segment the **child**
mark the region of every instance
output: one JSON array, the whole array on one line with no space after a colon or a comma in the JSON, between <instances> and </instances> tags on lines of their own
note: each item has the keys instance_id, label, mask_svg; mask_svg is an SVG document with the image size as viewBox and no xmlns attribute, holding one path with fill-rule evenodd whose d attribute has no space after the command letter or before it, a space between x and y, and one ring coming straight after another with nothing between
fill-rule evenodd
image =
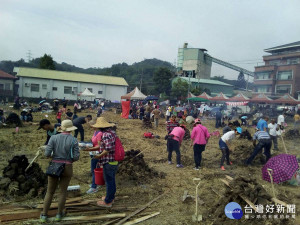
<instances>
[{"instance_id":1,"label":"child","mask_svg":"<svg viewBox=\"0 0 300 225\"><path fill-rule=\"evenodd\" d=\"M221 169L221 170L225 171L224 164L225 159L226 157L227 165L232 165L232 162L230 162L229 155L229 146L230 141L234 139L236 136L237 135L242 133L242 129L241 127L237 127L237 128L231 131L229 131L222 136L219 141L219 146L222 152L222 156L220 165Z\"/></svg>"},{"instance_id":2,"label":"child","mask_svg":"<svg viewBox=\"0 0 300 225\"><path fill-rule=\"evenodd\" d=\"M61 124L61 122L62 110L60 109L57 113L56 115L57 123Z\"/></svg>"}]
</instances>

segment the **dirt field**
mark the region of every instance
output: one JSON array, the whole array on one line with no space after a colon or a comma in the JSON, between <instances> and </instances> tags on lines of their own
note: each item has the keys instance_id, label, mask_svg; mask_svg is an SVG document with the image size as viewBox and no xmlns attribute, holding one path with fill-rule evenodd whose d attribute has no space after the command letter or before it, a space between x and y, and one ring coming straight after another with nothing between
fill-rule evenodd
<instances>
[{"instance_id":1,"label":"dirt field","mask_svg":"<svg viewBox=\"0 0 300 225\"><path fill-rule=\"evenodd\" d=\"M232 158L233 166L225 166L226 171L221 171L219 167L221 152L218 147L218 137L212 137L203 153L202 168L198 171L194 171L193 151L189 141L184 141L181 147L182 163L185 167L177 170L175 160L177 156L173 152L173 165L167 165L166 142L164 138L166 130L164 118L159 120L159 129L142 129L142 122L138 120L130 120L122 119L118 114L106 111L103 115L107 120L117 124L117 133L123 143L125 150L141 150L145 161L150 168L160 173L166 173L165 178L154 177L148 178L146 174L142 180L133 180L125 176L117 175L117 195L130 197L116 201L115 205L122 206L138 207L143 205L161 194L166 193L163 197L146 209L145 212L160 212L160 215L142 223L145 224L197 224L192 221L192 216L195 212L195 204L192 200L182 201L184 190L188 190L189 194L195 195L195 185L192 178L200 178L201 182L199 192L199 196L202 204L199 204L199 212L203 217L203 221L199 224L300 224L299 216L300 206L300 196L299 187L290 186L283 184L274 186L277 198L289 204L296 204L296 221L291 219L287 220L277 219L231 220L227 218L221 222L216 214L217 206L219 201L225 193L225 185L219 180L227 175L235 178L241 175L255 180L265 188L271 196L271 183L261 180L261 167L259 163L249 167L243 167L241 162L246 158L236 156ZM24 125L17 134L15 128L0 128L0 171L7 165L7 160L18 154L25 154L30 160L34 157L38 147L44 144L46 137L45 131L37 129L38 125ZM88 153L82 152L79 162L74 163L74 176L86 182L81 182L77 179L72 178L71 185L80 184L82 195L91 199L91 195L84 194L90 181L90 158ZM292 154L299 154L299 139L286 140L288 151ZM247 140L238 139L232 143L233 148L239 145L249 146L253 144ZM143 139L143 133L149 131L161 137L158 139ZM39 157L38 162L45 172L49 160ZM214 131L214 121L204 120L203 125L207 126L210 132ZM40 201L40 198L30 199L25 200L26 196L18 199L28 204ZM44 113L34 113L34 122L38 123L39 119L46 118ZM87 141L91 138L93 130L85 127L85 140ZM16 202L18 198L1 197L2 203ZM104 195L105 189L101 188L99 192L93 195L95 199ZM282 142L278 139L280 151L284 153ZM49 115L50 121L55 122L55 115ZM79 113L79 116L90 114L89 112ZM253 128L249 128L250 134L254 133ZM95 112L90 112L95 117ZM242 207L247 204L243 202Z\"/></svg>"}]
</instances>

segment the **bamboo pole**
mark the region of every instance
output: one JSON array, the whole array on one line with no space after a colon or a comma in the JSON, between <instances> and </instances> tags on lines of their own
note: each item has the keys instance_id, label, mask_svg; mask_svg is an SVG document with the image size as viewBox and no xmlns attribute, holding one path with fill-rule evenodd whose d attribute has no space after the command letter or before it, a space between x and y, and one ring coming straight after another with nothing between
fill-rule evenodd
<instances>
[{"instance_id":1,"label":"bamboo pole","mask_svg":"<svg viewBox=\"0 0 300 225\"><path fill-rule=\"evenodd\" d=\"M271 182L272 186L273 197L276 198L274 186L272 174L273 172L273 170L268 168L267 171L270 177Z\"/></svg>"},{"instance_id":2,"label":"bamboo pole","mask_svg":"<svg viewBox=\"0 0 300 225\"><path fill-rule=\"evenodd\" d=\"M126 214L124 213L119 213L117 214L111 214L99 215L91 216L93 215L85 216L68 217L66 217L62 218L62 221L81 221L81 220L85 221L89 221L105 219L117 218L121 218L126 216Z\"/></svg>"},{"instance_id":3,"label":"bamboo pole","mask_svg":"<svg viewBox=\"0 0 300 225\"><path fill-rule=\"evenodd\" d=\"M25 172L30 168L33 163L37 158L40 154L40 150L37 151L35 156L25 170Z\"/></svg>"},{"instance_id":4,"label":"bamboo pole","mask_svg":"<svg viewBox=\"0 0 300 225\"><path fill-rule=\"evenodd\" d=\"M282 133L280 136L285 150L285 153L288 154L286 146L284 140L282 136Z\"/></svg>"},{"instance_id":5,"label":"bamboo pole","mask_svg":"<svg viewBox=\"0 0 300 225\"><path fill-rule=\"evenodd\" d=\"M162 195L160 195L151 201L147 203L147 204L142 207L138 209L134 212L129 215L117 223L116 225L120 225L127 221L130 218L134 216L145 209L149 206L154 202L156 201L164 195L163 193Z\"/></svg>"},{"instance_id":6,"label":"bamboo pole","mask_svg":"<svg viewBox=\"0 0 300 225\"><path fill-rule=\"evenodd\" d=\"M157 213L149 214L149 215L138 218L131 221L127 221L129 222L124 223L124 225L131 225L139 223L151 218L160 214L160 212L155 212Z\"/></svg>"}]
</instances>

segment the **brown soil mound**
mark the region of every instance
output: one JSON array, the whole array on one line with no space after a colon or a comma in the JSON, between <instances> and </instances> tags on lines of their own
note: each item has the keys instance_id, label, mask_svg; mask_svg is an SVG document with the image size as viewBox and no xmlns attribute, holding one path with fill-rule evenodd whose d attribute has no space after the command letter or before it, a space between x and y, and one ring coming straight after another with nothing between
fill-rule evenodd
<instances>
[{"instance_id":1,"label":"brown soil mound","mask_svg":"<svg viewBox=\"0 0 300 225\"><path fill-rule=\"evenodd\" d=\"M252 140L252 137L248 130L247 129L241 133L240 138L249 139L247 140Z\"/></svg>"},{"instance_id":2,"label":"brown soil mound","mask_svg":"<svg viewBox=\"0 0 300 225\"><path fill-rule=\"evenodd\" d=\"M285 138L289 140L292 140L300 137L300 135L299 130L295 129L293 130L288 130L285 134Z\"/></svg>"},{"instance_id":3,"label":"brown soil mound","mask_svg":"<svg viewBox=\"0 0 300 225\"><path fill-rule=\"evenodd\" d=\"M41 195L45 192L45 187L47 183L47 177L40 167L37 163L33 163L31 167L25 172L25 170L29 164L26 155L22 155L20 156L15 156L9 161L9 165L4 168L3 173L3 178L0 179L0 190L2 195L18 196L22 196L28 194L29 197L33 197Z\"/></svg>"},{"instance_id":4,"label":"brown soil mound","mask_svg":"<svg viewBox=\"0 0 300 225\"><path fill-rule=\"evenodd\" d=\"M12 127L16 126L21 127L23 126L23 124L19 116L15 113L10 113L6 119L5 123L9 126L5 126L8 127Z\"/></svg>"},{"instance_id":5,"label":"brown soil mound","mask_svg":"<svg viewBox=\"0 0 300 225\"><path fill-rule=\"evenodd\" d=\"M230 158L235 161L236 161L238 165L243 165L245 160L248 159L254 150L254 146L249 144L251 143L249 141L245 141L242 144L236 147L235 147L234 151L230 154ZM265 158L263 154L261 153L259 153L252 162L252 164L264 164L265 162ZM242 143L242 140L241 141Z\"/></svg>"},{"instance_id":6,"label":"brown soil mound","mask_svg":"<svg viewBox=\"0 0 300 225\"><path fill-rule=\"evenodd\" d=\"M243 210L247 203L239 196L243 196L243 198L246 198L256 205L260 205L266 206L267 204L271 204L271 197L261 185L254 179L243 177L238 177L230 182L229 181L230 187L226 186L225 192L222 197L216 205L212 207L213 213L216 218L213 224L224 224L228 219L225 214L224 211L226 205L231 202L235 202L239 204ZM256 215L253 209L253 214L247 213L250 219L245 219L245 217L239 220L233 221L232 220L232 224L257 224L258 220L256 219ZM278 221L273 220L272 225L273 224L288 224L286 219L282 219ZM251 219L251 215L255 215L255 217ZM268 213L264 213L268 217ZM273 223L274 222L279 222L277 223Z\"/></svg>"},{"instance_id":7,"label":"brown soil mound","mask_svg":"<svg viewBox=\"0 0 300 225\"><path fill-rule=\"evenodd\" d=\"M151 120L146 117L143 118L142 128L152 128L152 124Z\"/></svg>"},{"instance_id":8,"label":"brown soil mound","mask_svg":"<svg viewBox=\"0 0 300 225\"><path fill-rule=\"evenodd\" d=\"M155 178L164 178L166 174L162 173L159 173L155 171L148 166L144 160L144 156L141 152L140 150L130 150L125 153L125 157L123 161L121 162L119 167L118 172L121 176L121 177L125 177L131 180L133 180L139 182L147 181L148 179Z\"/></svg>"}]
</instances>

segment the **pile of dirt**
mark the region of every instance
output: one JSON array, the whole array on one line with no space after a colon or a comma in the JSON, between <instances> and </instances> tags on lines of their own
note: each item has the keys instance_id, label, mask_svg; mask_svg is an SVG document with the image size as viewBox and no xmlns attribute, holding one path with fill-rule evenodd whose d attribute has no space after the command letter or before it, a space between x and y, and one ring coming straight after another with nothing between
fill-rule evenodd
<instances>
[{"instance_id":1,"label":"pile of dirt","mask_svg":"<svg viewBox=\"0 0 300 225\"><path fill-rule=\"evenodd\" d=\"M246 198L251 201L255 205L260 205L266 206L267 204L271 204L271 195L267 193L263 186L258 183L255 179L244 177L238 177L229 182L230 187L224 184L226 188L224 193L220 200L211 208L211 213L213 213L215 220L213 224L224 224L226 220L228 220L224 212L225 206L231 202L235 202L239 204L243 210L246 205L250 206L240 197ZM252 220L250 215L256 215L253 209L253 214L249 213L250 219L244 219L245 217L241 218L243 219L238 220L239 224L246 223L253 224L250 222L257 221L256 216ZM266 214L268 213L263 213Z\"/></svg>"},{"instance_id":2,"label":"pile of dirt","mask_svg":"<svg viewBox=\"0 0 300 225\"><path fill-rule=\"evenodd\" d=\"M144 156L141 152L140 150L132 150L125 152L125 156L124 160L120 163L119 168L117 173L121 175L121 177L125 177L131 180L137 181L139 182L143 182L149 179L156 178L164 178L166 174L162 173L159 173L150 168L146 162L144 160Z\"/></svg>"},{"instance_id":3,"label":"pile of dirt","mask_svg":"<svg viewBox=\"0 0 300 225\"><path fill-rule=\"evenodd\" d=\"M240 134L240 138L251 140L252 140L252 137L248 130L247 129Z\"/></svg>"},{"instance_id":4,"label":"pile of dirt","mask_svg":"<svg viewBox=\"0 0 300 225\"><path fill-rule=\"evenodd\" d=\"M231 152L230 157L237 165L243 165L245 160L248 159L253 152L254 150L254 146L249 144L251 143L250 142L245 140L245 143L241 143L241 145L239 145ZM265 157L262 153L261 151L254 159L252 162L252 164L263 164L266 162ZM243 142L242 139L241 142Z\"/></svg>"},{"instance_id":5,"label":"pile of dirt","mask_svg":"<svg viewBox=\"0 0 300 225\"><path fill-rule=\"evenodd\" d=\"M19 116L15 113L10 113L6 119L5 123L9 126L13 126L22 127L23 125L23 124Z\"/></svg>"},{"instance_id":6,"label":"pile of dirt","mask_svg":"<svg viewBox=\"0 0 300 225\"><path fill-rule=\"evenodd\" d=\"M151 120L146 117L143 117L142 129L143 128L152 128L152 124Z\"/></svg>"},{"instance_id":7,"label":"pile of dirt","mask_svg":"<svg viewBox=\"0 0 300 225\"><path fill-rule=\"evenodd\" d=\"M15 156L10 160L8 165L3 170L3 176L0 180L0 195L18 196L22 196L27 194L30 197L35 197L44 194L47 181L47 177L40 167L37 163L33 163L31 167L25 172L25 170L29 164L27 157L24 155L19 156Z\"/></svg>"},{"instance_id":8,"label":"pile of dirt","mask_svg":"<svg viewBox=\"0 0 300 225\"><path fill-rule=\"evenodd\" d=\"M234 127L240 127L241 125L239 121L237 120L236 120L232 122Z\"/></svg>"},{"instance_id":9,"label":"pile of dirt","mask_svg":"<svg viewBox=\"0 0 300 225\"><path fill-rule=\"evenodd\" d=\"M293 130L288 130L285 134L285 138L289 140L292 140L300 137L300 134L299 130L295 129Z\"/></svg>"}]
</instances>

